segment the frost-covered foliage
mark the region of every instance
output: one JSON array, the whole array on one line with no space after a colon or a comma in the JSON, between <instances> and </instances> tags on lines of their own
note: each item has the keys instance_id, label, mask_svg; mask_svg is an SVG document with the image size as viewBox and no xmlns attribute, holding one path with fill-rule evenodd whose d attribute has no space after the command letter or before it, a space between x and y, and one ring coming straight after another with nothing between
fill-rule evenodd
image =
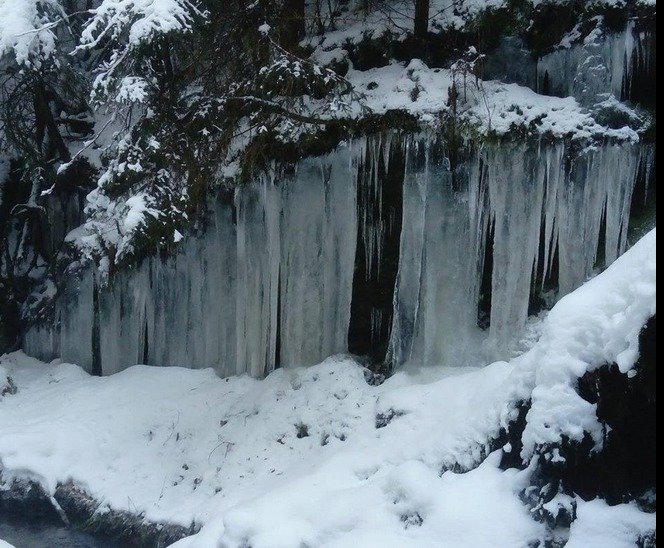
<instances>
[{"instance_id":1,"label":"frost-covered foliage","mask_svg":"<svg viewBox=\"0 0 664 548\"><path fill-rule=\"evenodd\" d=\"M185 33L191 31L194 18L204 18L205 14L200 11L195 4L187 0L103 0L99 6L91 10L91 17L86 22L79 39L78 50L87 51L103 50L103 54L95 71L96 75L93 84L93 94L101 99L112 94L117 101L145 102L145 88L150 85L149 70L150 62L156 52L141 54L140 49L145 46L149 49L168 35Z\"/></svg>"},{"instance_id":2,"label":"frost-covered foliage","mask_svg":"<svg viewBox=\"0 0 664 548\"><path fill-rule=\"evenodd\" d=\"M57 293L63 270L75 258L63 243L64 235L81 223L83 214L79 199L70 197L85 195L94 182L100 147L112 142L112 130L129 120L131 113L128 108L116 107L110 117L92 106L89 90L98 88L101 76L107 84L114 75L113 63L121 64L123 70L117 92L120 104L145 98L144 86L130 72L153 61L156 55L150 50L138 52L141 47L166 35L185 31L196 11L191 4L160 2L129 3L104 2L88 10L81 5L50 0L3 0L0 4L0 68L2 75L0 90L0 140L4 160L12 168L2 175L5 189L0 215L0 278L3 325L16 325L41 313ZM65 210L59 219L59 207Z\"/></svg>"},{"instance_id":3,"label":"frost-covered foliage","mask_svg":"<svg viewBox=\"0 0 664 548\"><path fill-rule=\"evenodd\" d=\"M116 147L96 190L89 197L88 220L73 242L80 246L87 258L110 257L110 264L146 254L144 250L172 246L199 217L209 190L218 180L228 174L238 175L237 170L253 175L268 165L272 158L267 149L270 143L291 143L307 132L316 132L344 116L358 99L348 81L329 69L288 52L273 39L266 24L253 30L254 46L236 53L248 61L254 55L253 66L232 61L216 75L181 84L170 60L167 72L156 74L151 84L128 77L123 78L116 98L122 102L139 100L142 115ZM164 54L178 58L185 43L172 46L162 43ZM208 59L204 62L215 64L217 59Z\"/></svg>"}]
</instances>

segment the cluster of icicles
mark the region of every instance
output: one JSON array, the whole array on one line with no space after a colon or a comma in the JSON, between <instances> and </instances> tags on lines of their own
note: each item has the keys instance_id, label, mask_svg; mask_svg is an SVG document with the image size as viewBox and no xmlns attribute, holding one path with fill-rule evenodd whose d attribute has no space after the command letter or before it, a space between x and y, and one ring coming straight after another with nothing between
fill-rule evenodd
<instances>
[{"instance_id":1,"label":"cluster of icicles","mask_svg":"<svg viewBox=\"0 0 664 548\"><path fill-rule=\"evenodd\" d=\"M592 104L603 94L611 94L617 98L626 98L631 95L632 79L635 70L652 68L654 61L654 34L643 30L636 30L635 21L629 20L623 32L609 33L605 36L600 31L594 31L580 43L566 47L560 47L537 60L537 92L562 97L574 96L581 104Z\"/></svg>"},{"instance_id":2,"label":"cluster of icicles","mask_svg":"<svg viewBox=\"0 0 664 548\"><path fill-rule=\"evenodd\" d=\"M92 270L71 286L59 303L54 323L34 329L25 337L25 351L44 359L58 357L107 375L138 363L216 368L221 375L246 373L259 378L275 368L315 364L330 355L347 352L353 293L358 238L366 250L367 271L381 268L386 227L395 221L376 202L358 201L358 186L365 185L363 195L379 201L389 154L404 154L405 169L401 175L402 223L387 359L395 365L464 365L481 354L487 360L503 356L523 332L534 283L549 279L553 267L557 268L558 297L580 285L598 266L598 244L603 241L602 262L609 264L625 249L631 198L638 171L651 168L654 150L643 145L608 143L573 154L566 144L509 144L476 146L469 159L452 171L448 158L434 152L431 139L382 135L344 145L326 156L302 161L293 174L266 177L235 192L234 204L218 200L212 207L209 229L202 237L189 240L176 257L148 259L135 271L117 275L108 287L100 287ZM492 241L490 328L478 328L478 306L487 240Z\"/></svg>"}]
</instances>

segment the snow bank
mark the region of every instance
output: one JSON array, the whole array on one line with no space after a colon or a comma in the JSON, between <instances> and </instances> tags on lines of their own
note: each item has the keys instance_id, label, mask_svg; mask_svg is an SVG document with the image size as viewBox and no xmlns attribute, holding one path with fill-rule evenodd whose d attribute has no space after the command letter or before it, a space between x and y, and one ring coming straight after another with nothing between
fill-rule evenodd
<instances>
[{"instance_id":1,"label":"snow bank","mask_svg":"<svg viewBox=\"0 0 664 548\"><path fill-rule=\"evenodd\" d=\"M640 138L635 130L627 126L615 129L603 126L595 120L591 112L578 103L574 97L556 97L541 95L524 86L477 79L471 74L464 77L448 69L430 68L417 58L406 65L395 62L383 67L362 71L350 70L346 77L365 98L364 104L372 113L381 114L391 110L403 110L415 116L424 123L434 124L440 119L441 113L451 113L449 98L450 87L455 83L459 95L456 114L461 122L469 124L482 134L503 136L515 131L527 131L534 135L546 135L557 139L569 136L579 139L606 137L620 141L637 142Z\"/></svg>"},{"instance_id":2,"label":"snow bank","mask_svg":"<svg viewBox=\"0 0 664 548\"><path fill-rule=\"evenodd\" d=\"M524 546L545 536L544 526L532 520L517 494L528 484L529 471L499 470L499 452L487 456L491 441L510 417L516 402L532 398L522 456L527 459L539 444L558 442L563 434L577 439L585 429L599 440L594 408L575 394L574 382L583 372L614 361L627 373L636 361L638 332L655 310L655 231L651 232L603 273L561 301L545 319L539 341L521 357L482 368L431 368L397 373L380 386L367 385L362 368L349 358L339 356L307 369L276 370L261 382L244 376L220 379L210 370L136 366L109 377L91 377L75 365L53 362L49 366L18 353L3 356L0 362L16 381L19 393L0 400L0 458L3 481L22 476L40 481L51 494L58 484L72 480L100 502L99 513L109 508L145 514L146 520L204 524L201 533L178 542L179 547L240 546L439 546ZM599 501L579 504L579 519L571 529L572 546L589 546L587 539L604 539L597 546L621 546L620 541L652 529L652 518L629 506L610 508Z\"/></svg>"},{"instance_id":3,"label":"snow bank","mask_svg":"<svg viewBox=\"0 0 664 548\"><path fill-rule=\"evenodd\" d=\"M515 360L514 384L517 388L513 401L531 399L532 404L527 416L527 424L523 437L522 458L528 459L538 445L558 444L564 435L580 442L585 432L589 433L599 449L602 441L602 428L595 415L595 406L581 398L575 390L577 380L586 372L606 364L616 363L622 372L628 374L638 358L638 336L642 327L656 312L656 231L652 230L625 254L619 258L604 272L561 300L548 315L540 340L530 352Z\"/></svg>"},{"instance_id":4,"label":"snow bank","mask_svg":"<svg viewBox=\"0 0 664 548\"><path fill-rule=\"evenodd\" d=\"M496 420L502 397L494 388L510 373L504 363L484 369L464 370L460 376L444 370L429 374L424 385L419 377L400 373L378 388L366 385L362 368L350 360L336 357L310 369L278 370L261 382L243 376L221 380L210 370L137 366L110 377L90 377L76 366L54 362L47 366L16 352L4 357L2 363L14 374L20 392L0 402L0 457L5 477L30 475L53 493L57 484L72 479L107 507L145 513L147 519L183 523L208 521L213 513L224 513L250 499L265 497L300 482L310 490L362 489L368 478L382 471L378 478L391 474L394 467L409 461L422 462L435 476L445 464L461 460L472 466L472 450L466 457L467 447L483 443ZM393 408L404 414L386 428L376 428L376 415ZM384 504L391 505L390 496L384 494Z\"/></svg>"},{"instance_id":5,"label":"snow bank","mask_svg":"<svg viewBox=\"0 0 664 548\"><path fill-rule=\"evenodd\" d=\"M631 548L635 546L635 539L652 533L656 527L656 515L642 512L634 503L609 506L602 500L597 499L586 502L579 500L577 508L577 520L572 523L567 548L603 548L609 546L617 548Z\"/></svg>"}]
</instances>

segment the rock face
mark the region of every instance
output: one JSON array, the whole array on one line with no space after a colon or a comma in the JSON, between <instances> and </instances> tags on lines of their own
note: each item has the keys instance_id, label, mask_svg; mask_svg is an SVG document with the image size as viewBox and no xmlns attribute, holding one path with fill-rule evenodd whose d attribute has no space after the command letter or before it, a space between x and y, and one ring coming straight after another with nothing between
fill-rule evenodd
<instances>
[{"instance_id":1,"label":"rock face","mask_svg":"<svg viewBox=\"0 0 664 548\"><path fill-rule=\"evenodd\" d=\"M596 454L579 454L576 463L571 466L567 476L561 478L571 489L586 498L600 496L613 504L640 497L656 489L656 318L654 316L642 330L639 341L641 354L633 376L622 374L614 364L586 374L579 380L579 393L588 401L597 405L597 417L607 428L606 440L602 451Z\"/></svg>"}]
</instances>

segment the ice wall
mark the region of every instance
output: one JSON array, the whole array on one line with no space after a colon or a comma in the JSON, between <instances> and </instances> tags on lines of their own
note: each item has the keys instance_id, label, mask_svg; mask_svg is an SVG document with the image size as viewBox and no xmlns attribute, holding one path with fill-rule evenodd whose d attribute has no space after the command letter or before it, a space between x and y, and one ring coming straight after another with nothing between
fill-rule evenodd
<instances>
[{"instance_id":1,"label":"ice wall","mask_svg":"<svg viewBox=\"0 0 664 548\"><path fill-rule=\"evenodd\" d=\"M289 171L278 170L213 202L205 234L189 239L174 258L151 258L135 269L115 276L109 287L102 288L93 270L72 281L57 306L53 325L32 330L25 338L25 351L45 359L59 356L106 375L138 363L214 368L222 375L246 373L259 378L276 367L308 365L349 349L349 328L360 312L370 320L354 334L389 346L388 358L393 364L464 365L507 356L523 330L532 298L546 281L557 280L560 297L578 286L597 269L613 261L625 248L630 204L636 177L655 161L649 146L604 143L580 150L569 143L470 143L457 165L451 165L448 152L435 136L405 137L394 134L370 137L340 148L324 157L307 159ZM478 308L485 256L492 258L490 328L478 328ZM389 329L379 330L378 321L385 321L385 298L373 302L372 286L388 268L397 268L388 292ZM397 243L386 253L390 233ZM387 208L387 201L398 202L398 208ZM402 211L397 220L389 212Z\"/></svg>"},{"instance_id":2,"label":"ice wall","mask_svg":"<svg viewBox=\"0 0 664 548\"><path fill-rule=\"evenodd\" d=\"M649 32L645 30L637 29L634 22L630 21L622 32L612 33L597 28L588 35L582 43L559 48L539 59L537 63L537 92L562 97L573 96L583 104L590 105L598 100L598 95L611 94L618 99L628 99L632 94L633 72L638 67L650 67L654 42Z\"/></svg>"},{"instance_id":3,"label":"ice wall","mask_svg":"<svg viewBox=\"0 0 664 548\"><path fill-rule=\"evenodd\" d=\"M108 375L138 363L215 368L222 376L245 373L260 378L280 364L292 366L316 363L326 356L346 351L355 253L357 156L364 148L341 147L330 155L301 162L293 172L270 176L238 189L233 199L214 199L204 236L189 239L180 252L170 259L150 258L138 268L114 276L109 286L101 288L93 269L70 282L58 304L53 325L35 328L25 336L25 351L48 360L56 356Z\"/></svg>"},{"instance_id":4,"label":"ice wall","mask_svg":"<svg viewBox=\"0 0 664 548\"><path fill-rule=\"evenodd\" d=\"M408 146L404 192L404 227L402 233L400 267L396 292L390 356L395 363L464 365L508 356L512 345L522 333L533 293L537 291L535 273L542 272L540 283L551 277L554 256L558 258L556 276L559 281L559 296L563 296L583 283L596 269L612 262L625 248L630 202L639 167L640 146L606 144L574 153L564 144L500 144L480 147L452 176L447 158L434 151L427 141L412 141ZM490 326L488 332L482 332L477 324L480 285L489 227L493 228ZM643 162L652 161L646 152ZM601 245L603 257L597 256Z\"/></svg>"}]
</instances>

